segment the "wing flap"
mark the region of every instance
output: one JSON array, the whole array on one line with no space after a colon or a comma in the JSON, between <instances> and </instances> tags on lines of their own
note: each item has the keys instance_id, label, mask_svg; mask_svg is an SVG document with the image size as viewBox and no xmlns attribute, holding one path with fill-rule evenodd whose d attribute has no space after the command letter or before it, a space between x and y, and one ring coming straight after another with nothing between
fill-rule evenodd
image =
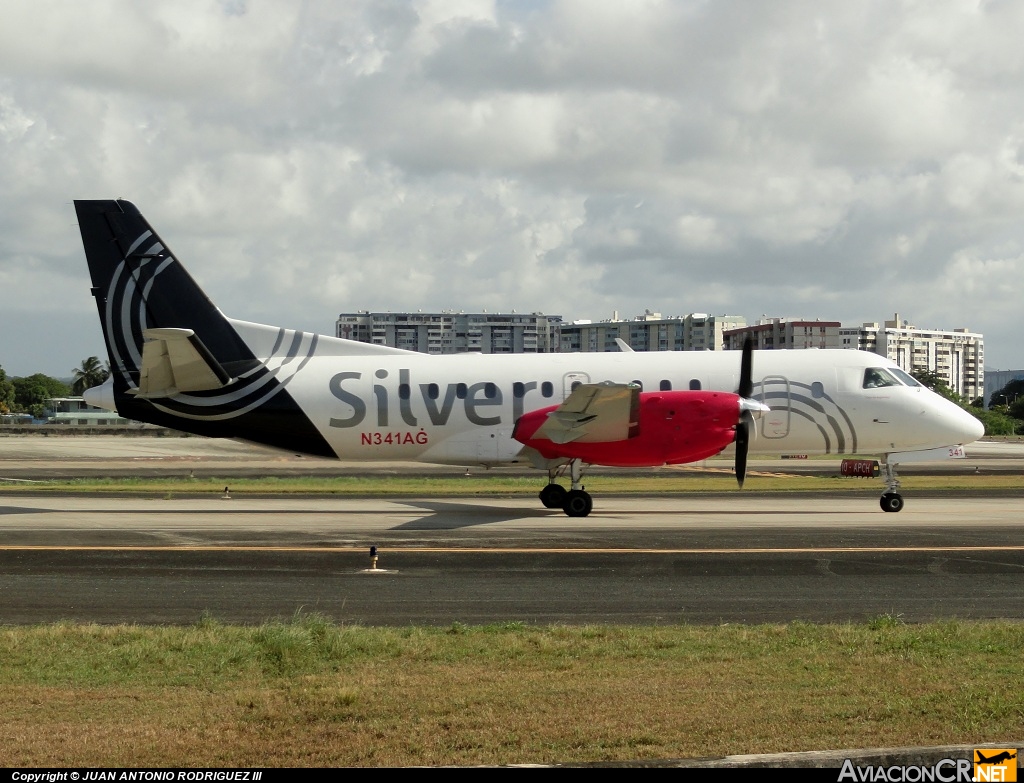
<instances>
[{"instance_id":1,"label":"wing flap","mask_svg":"<svg viewBox=\"0 0 1024 783\"><path fill-rule=\"evenodd\" d=\"M556 444L575 442L614 442L636 437L639 433L639 401L640 387L634 384L617 384L610 381L596 384L583 384L577 387L559 407L549 413L547 419L537 430L533 437L544 438Z\"/></svg>"}]
</instances>

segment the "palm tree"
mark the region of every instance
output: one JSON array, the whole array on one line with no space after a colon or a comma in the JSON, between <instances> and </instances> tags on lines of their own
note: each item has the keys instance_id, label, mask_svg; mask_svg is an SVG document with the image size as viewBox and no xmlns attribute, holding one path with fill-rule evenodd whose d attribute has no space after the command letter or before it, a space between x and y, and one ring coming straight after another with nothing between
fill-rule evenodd
<instances>
[{"instance_id":1,"label":"palm tree","mask_svg":"<svg viewBox=\"0 0 1024 783\"><path fill-rule=\"evenodd\" d=\"M80 396L87 389L100 385L108 378L109 372L102 366L98 357L93 356L84 360L79 368L73 369L72 395Z\"/></svg>"}]
</instances>

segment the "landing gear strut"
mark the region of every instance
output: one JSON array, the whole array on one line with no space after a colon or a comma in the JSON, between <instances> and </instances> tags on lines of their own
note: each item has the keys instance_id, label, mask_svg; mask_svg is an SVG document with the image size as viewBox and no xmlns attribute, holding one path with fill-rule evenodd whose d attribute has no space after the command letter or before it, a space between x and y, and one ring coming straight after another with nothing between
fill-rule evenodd
<instances>
[{"instance_id":1,"label":"landing gear strut","mask_svg":"<svg viewBox=\"0 0 1024 783\"><path fill-rule=\"evenodd\" d=\"M593 502L590 494L586 492L582 483L582 477L584 470L584 464L578 459L571 459L568 465L571 478L571 489L567 490L555 481L557 476L564 472L564 467L549 469L549 483L539 492L539 497L543 505L547 508L562 508L569 517L587 517L593 508Z\"/></svg>"},{"instance_id":2,"label":"landing gear strut","mask_svg":"<svg viewBox=\"0 0 1024 783\"><path fill-rule=\"evenodd\" d=\"M888 512L897 512L901 511L904 505L904 500L898 491L901 485L894 466L886 458L885 465L885 474L886 490L882 495L880 501L880 505L883 511Z\"/></svg>"},{"instance_id":3,"label":"landing gear strut","mask_svg":"<svg viewBox=\"0 0 1024 783\"><path fill-rule=\"evenodd\" d=\"M578 459L572 459L569 464L571 479L571 489L566 495L563 507L566 514L571 517L586 517L592 511L593 503L590 494L586 492L581 482L584 469L583 463Z\"/></svg>"}]
</instances>

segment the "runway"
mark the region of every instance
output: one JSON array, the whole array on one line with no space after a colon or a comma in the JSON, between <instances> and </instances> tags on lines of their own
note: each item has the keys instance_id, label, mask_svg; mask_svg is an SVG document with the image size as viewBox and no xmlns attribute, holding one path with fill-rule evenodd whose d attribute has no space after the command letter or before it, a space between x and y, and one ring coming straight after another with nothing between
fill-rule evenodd
<instances>
[{"instance_id":1,"label":"runway","mask_svg":"<svg viewBox=\"0 0 1024 783\"><path fill-rule=\"evenodd\" d=\"M536 623L740 623L859 620L889 614L909 622L951 617L1024 619L1024 489L1018 497L909 496L901 514L882 514L875 495L686 495L667 498L597 497L597 510L587 519L573 520L530 499L486 498L387 499L307 498L143 498L10 494L0 495L0 623L32 623L64 619L108 623L193 623L206 613L221 621L252 623L317 610L340 622L385 625L513 622ZM370 545L379 548L378 572L368 572Z\"/></svg>"}]
</instances>

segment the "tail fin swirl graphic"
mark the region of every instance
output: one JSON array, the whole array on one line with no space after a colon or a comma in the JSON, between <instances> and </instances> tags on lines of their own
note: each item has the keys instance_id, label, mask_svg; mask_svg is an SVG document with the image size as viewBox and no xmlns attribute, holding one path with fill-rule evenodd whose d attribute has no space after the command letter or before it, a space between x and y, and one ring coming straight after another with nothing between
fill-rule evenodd
<instances>
[{"instance_id":1,"label":"tail fin swirl graphic","mask_svg":"<svg viewBox=\"0 0 1024 783\"><path fill-rule=\"evenodd\" d=\"M82 238L111 366L114 401L120 415L209 436L241 438L313 454L335 456L333 450L284 388L316 351L316 335L246 324L259 343L272 344L259 358L237 329L241 324L225 317L204 293L133 204L124 200L75 201Z\"/></svg>"}]
</instances>

